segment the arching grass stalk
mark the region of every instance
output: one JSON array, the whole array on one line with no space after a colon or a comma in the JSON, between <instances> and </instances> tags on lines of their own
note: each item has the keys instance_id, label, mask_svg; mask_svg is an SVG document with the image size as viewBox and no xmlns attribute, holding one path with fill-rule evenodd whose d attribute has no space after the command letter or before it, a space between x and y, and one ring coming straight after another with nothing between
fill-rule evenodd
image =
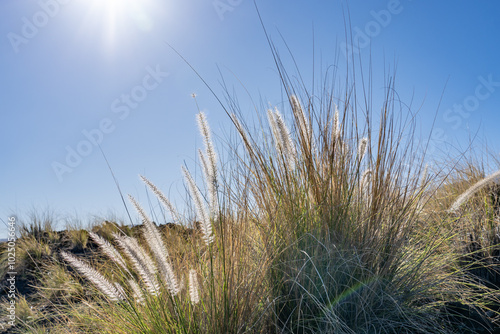
<instances>
[{"instance_id":1,"label":"arching grass stalk","mask_svg":"<svg viewBox=\"0 0 500 334\"><path fill-rule=\"evenodd\" d=\"M469 188L456 199L449 209L450 212L454 212L458 210L461 205L462 205L478 191L495 180L496 179L500 177L500 170L493 173L487 177L479 181L473 185Z\"/></svg>"}]
</instances>

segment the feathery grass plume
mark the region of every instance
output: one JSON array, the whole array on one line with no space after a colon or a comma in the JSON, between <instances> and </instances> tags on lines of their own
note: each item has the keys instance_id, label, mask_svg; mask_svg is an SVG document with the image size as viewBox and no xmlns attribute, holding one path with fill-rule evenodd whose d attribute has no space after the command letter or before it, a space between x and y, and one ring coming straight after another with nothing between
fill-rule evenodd
<instances>
[{"instance_id":1,"label":"feathery grass plume","mask_svg":"<svg viewBox=\"0 0 500 334\"><path fill-rule=\"evenodd\" d=\"M210 214L213 219L218 219L218 201L216 187L215 183L209 181L213 179L211 172L210 164L207 160L203 151L199 149L198 151L203 173L206 181L207 190L209 194L210 208Z\"/></svg>"},{"instance_id":2,"label":"feathery grass plume","mask_svg":"<svg viewBox=\"0 0 500 334\"><path fill-rule=\"evenodd\" d=\"M472 196L478 191L488 184L490 183L497 178L500 177L500 169L492 174L478 182L465 191L464 193L459 196L451 206L448 211L451 212L456 212L463 203L464 203Z\"/></svg>"},{"instance_id":3,"label":"feathery grass plume","mask_svg":"<svg viewBox=\"0 0 500 334\"><path fill-rule=\"evenodd\" d=\"M145 229L144 233L146 237L146 241L155 255L155 257L157 253L162 260L164 257L168 257L168 252L163 242L161 235L157 229L156 225L151 222L151 221L145 212L135 199L129 194L129 198L135 208L141 216Z\"/></svg>"},{"instance_id":4,"label":"feathery grass plume","mask_svg":"<svg viewBox=\"0 0 500 334\"><path fill-rule=\"evenodd\" d=\"M141 175L140 176L141 180L145 183L160 200L164 206L170 213L175 222L181 222L180 216L175 208L172 204L162 192L150 181L145 177Z\"/></svg>"},{"instance_id":5,"label":"feathery grass plume","mask_svg":"<svg viewBox=\"0 0 500 334\"><path fill-rule=\"evenodd\" d=\"M175 274L172 266L168 258L165 262L161 263L161 267L160 265L162 271L167 285L167 289L168 289L172 296L174 296L178 294L180 290L178 282L175 276Z\"/></svg>"},{"instance_id":6,"label":"feathery grass plume","mask_svg":"<svg viewBox=\"0 0 500 334\"><path fill-rule=\"evenodd\" d=\"M301 133L303 133L306 137L306 142L310 149L312 149L312 140L313 142L312 133L312 129L301 105L299 100L295 95L291 95L290 98L291 103L293 112L300 128Z\"/></svg>"},{"instance_id":7,"label":"feathery grass plume","mask_svg":"<svg viewBox=\"0 0 500 334\"><path fill-rule=\"evenodd\" d=\"M126 296L127 295L124 289L121 284L120 284L117 282L113 282L113 284L117 290L122 296Z\"/></svg>"},{"instance_id":8,"label":"feathery grass plume","mask_svg":"<svg viewBox=\"0 0 500 334\"><path fill-rule=\"evenodd\" d=\"M113 234L114 237L119 246L132 263L135 270L142 279L149 293L153 295L157 295L159 291L159 285L156 278L157 269L150 257L142 247L138 243L136 239L126 236L121 236L117 234Z\"/></svg>"},{"instance_id":9,"label":"feathery grass plume","mask_svg":"<svg viewBox=\"0 0 500 334\"><path fill-rule=\"evenodd\" d=\"M216 162L216 155L211 137L211 132L204 112L199 112L197 115L197 119L200 132L204 139L205 148L210 164L212 175L215 180L216 176L217 167Z\"/></svg>"},{"instance_id":10,"label":"feathery grass plume","mask_svg":"<svg viewBox=\"0 0 500 334\"><path fill-rule=\"evenodd\" d=\"M156 226L149 218L142 208L134 198L129 194L129 198L133 205L139 213L141 215L145 230L144 232L146 237L146 241L155 255L158 254L161 259L164 257L168 257L168 252L163 242L161 235Z\"/></svg>"},{"instance_id":11,"label":"feathery grass plume","mask_svg":"<svg viewBox=\"0 0 500 334\"><path fill-rule=\"evenodd\" d=\"M306 134L310 137L312 133L311 132L311 128L310 128L308 120L298 99L295 95L290 95L290 99L292 106L292 110L296 117L299 123L302 132Z\"/></svg>"},{"instance_id":12,"label":"feathery grass plume","mask_svg":"<svg viewBox=\"0 0 500 334\"><path fill-rule=\"evenodd\" d=\"M282 117L277 108L276 107L274 112L269 108L267 112L268 119L272 132L276 148L276 150L282 154L286 158L290 168L293 170L295 167L296 156L295 149L290 133Z\"/></svg>"},{"instance_id":13,"label":"feathery grass plume","mask_svg":"<svg viewBox=\"0 0 500 334\"><path fill-rule=\"evenodd\" d=\"M159 267L160 271L164 278L169 291L174 297L179 291L178 284L174 274L172 266L169 259L169 253L163 242L162 236L158 228L149 218L145 213L141 206L137 203L133 197L129 195L129 197L137 211L139 212L143 219L145 230L145 238L156 260L156 262Z\"/></svg>"},{"instance_id":14,"label":"feathery grass plume","mask_svg":"<svg viewBox=\"0 0 500 334\"><path fill-rule=\"evenodd\" d=\"M295 168L295 164L297 159L295 147L288 128L282 116L279 112L277 108L275 108L274 115L275 122L282 147L285 154L288 160L290 166L289 166L292 170Z\"/></svg>"},{"instance_id":15,"label":"feathery grass plume","mask_svg":"<svg viewBox=\"0 0 500 334\"><path fill-rule=\"evenodd\" d=\"M82 275L90 281L104 294L111 300L116 301L125 299L125 295L122 288L118 289L115 285L107 280L103 275L93 268L73 255L64 251L61 251L61 255L66 262L67 262L73 267Z\"/></svg>"},{"instance_id":16,"label":"feathery grass plume","mask_svg":"<svg viewBox=\"0 0 500 334\"><path fill-rule=\"evenodd\" d=\"M272 133L277 151L281 151L283 146L282 142L281 141L281 137L279 134L278 126L277 126L274 112L270 109L268 109L267 112L268 120Z\"/></svg>"},{"instance_id":17,"label":"feathery grass plume","mask_svg":"<svg viewBox=\"0 0 500 334\"><path fill-rule=\"evenodd\" d=\"M113 245L109 243L109 242L97 234L93 232L89 231L89 235L94 242L98 245L107 256L122 268L128 273L130 274L127 268L126 262L125 261L119 252L115 249Z\"/></svg>"},{"instance_id":18,"label":"feathery grass plume","mask_svg":"<svg viewBox=\"0 0 500 334\"><path fill-rule=\"evenodd\" d=\"M340 129L339 116L339 112L338 107L335 103L334 105L335 111L333 121L333 126L332 133L333 139L336 139L340 137Z\"/></svg>"},{"instance_id":19,"label":"feathery grass plume","mask_svg":"<svg viewBox=\"0 0 500 334\"><path fill-rule=\"evenodd\" d=\"M127 281L134 294L133 297L136 301L137 303L142 304L144 303L144 294L143 292L135 280L131 279Z\"/></svg>"},{"instance_id":20,"label":"feathery grass plume","mask_svg":"<svg viewBox=\"0 0 500 334\"><path fill-rule=\"evenodd\" d=\"M193 304L197 304L200 300L199 296L198 287L197 275L196 270L192 269L189 272L189 289L190 299Z\"/></svg>"},{"instance_id":21,"label":"feathery grass plume","mask_svg":"<svg viewBox=\"0 0 500 334\"><path fill-rule=\"evenodd\" d=\"M217 183L217 158L216 154L211 137L211 133L205 113L200 111L197 115L197 120L199 128L201 134L204 139L206 155L208 159L207 160L205 175L208 190L209 190L210 203L210 207L212 215L216 216L218 213Z\"/></svg>"},{"instance_id":22,"label":"feathery grass plume","mask_svg":"<svg viewBox=\"0 0 500 334\"><path fill-rule=\"evenodd\" d=\"M213 241L212 229L212 225L208 214L203 204L202 197L191 175L187 169L182 165L182 171L187 182L190 193L194 201L197 213L200 217L201 223L201 229L205 243L208 245Z\"/></svg>"},{"instance_id":23,"label":"feathery grass plume","mask_svg":"<svg viewBox=\"0 0 500 334\"><path fill-rule=\"evenodd\" d=\"M198 149L199 158L201 163L203 173L204 173L205 178L206 180L209 176L207 175L210 173L209 170L210 167L207 164L206 158L205 155L201 149Z\"/></svg>"},{"instance_id":24,"label":"feathery grass plume","mask_svg":"<svg viewBox=\"0 0 500 334\"><path fill-rule=\"evenodd\" d=\"M358 160L361 161L364 157L366 153L368 141L368 139L367 137L363 137L359 143L358 148Z\"/></svg>"}]
</instances>

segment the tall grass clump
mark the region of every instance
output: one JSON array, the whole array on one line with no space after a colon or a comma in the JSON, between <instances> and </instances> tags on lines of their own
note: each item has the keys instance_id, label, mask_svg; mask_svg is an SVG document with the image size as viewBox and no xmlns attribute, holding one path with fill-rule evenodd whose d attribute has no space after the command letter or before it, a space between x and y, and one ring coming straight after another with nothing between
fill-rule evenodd
<instances>
[{"instance_id":1,"label":"tall grass clump","mask_svg":"<svg viewBox=\"0 0 500 334\"><path fill-rule=\"evenodd\" d=\"M442 262L431 262L433 244L411 247L408 242L416 222L416 207L421 199L413 175L417 174L419 167L408 163L412 159L395 126L389 103L393 96L388 96L387 104L382 108L380 130L375 136L368 127L361 133L354 132L359 120L350 118L357 111L347 95L343 101L330 96L318 97L305 95L304 109L296 96L289 92L294 138L289 138L297 145L294 154L282 149L280 136L274 135L262 145L236 122L245 144L253 176L248 181L256 207L255 218L259 223L262 242L266 247L265 252L273 261L268 273L271 282L275 330L296 333L315 333L320 332L343 333L420 331L426 333L437 328L436 323L417 307L423 300L432 298L442 277L432 273ZM337 116L331 113L335 103L342 103L343 112ZM270 122L270 133L280 133L276 123ZM313 102L320 99L325 104L318 106ZM340 128L333 119L342 119ZM290 168L290 160L295 162L294 168ZM364 121L370 122L366 113Z\"/></svg>"},{"instance_id":2,"label":"tall grass clump","mask_svg":"<svg viewBox=\"0 0 500 334\"><path fill-rule=\"evenodd\" d=\"M443 230L454 222L449 210L441 210L440 215L428 215L430 199L437 193L424 166L424 158L415 154L418 147L414 144L415 114L398 101L393 80L388 81L381 106L372 107L370 96L355 93L370 91L349 71L343 90L325 85L319 94L307 90L304 82L291 80L274 48L273 52L286 97L285 105L258 114L261 126L258 131L246 124L234 100L228 95L226 110L238 135L222 154L217 154L206 115L200 111L196 118L205 147L198 152L205 185L197 184L188 167L182 166L187 192L194 208L191 215L182 215L163 193L146 176L141 178L180 228L194 227L182 241L162 232L135 198L129 197L142 222L140 235L134 236L118 231L109 240L95 232L88 235L110 262L99 269L63 251L62 259L102 293L92 301L91 312L74 309L75 321L89 332L106 333L434 333L476 332L471 323L456 326L447 313L453 305L473 309L486 305L484 299L472 298L482 283L468 276L460 261L462 254L449 246L456 235ZM455 210L484 185L480 183L450 206ZM336 82L327 72L321 82ZM218 160L222 156L229 157L224 165ZM482 289L481 294L490 294L490 290Z\"/></svg>"},{"instance_id":3,"label":"tall grass clump","mask_svg":"<svg viewBox=\"0 0 500 334\"><path fill-rule=\"evenodd\" d=\"M449 301L471 305L478 301L471 297L475 291L457 264L458 253L441 251L451 235L422 230L422 211L433 192L425 189L431 181L427 175L423 157L414 154L418 148L414 142L415 115L396 99L393 81L389 79L381 108L369 105L370 97L357 95L360 86L353 76L347 79L344 93L337 93L333 87L322 87L320 96L304 88L306 84L290 79L277 52L273 49L288 104L283 107L290 110L287 125L277 111L267 111L268 127L262 129L264 135L252 133L252 125L246 127L236 107L231 117L245 147L240 160L251 172L246 180L254 205L252 214L258 225L263 252L271 262L267 275L271 290L272 318L268 330L272 332L311 333L453 333L457 330L443 314ZM465 326L459 330L475 332L475 328ZM322 77L324 83L334 79ZM439 230L439 222L434 225Z\"/></svg>"}]
</instances>

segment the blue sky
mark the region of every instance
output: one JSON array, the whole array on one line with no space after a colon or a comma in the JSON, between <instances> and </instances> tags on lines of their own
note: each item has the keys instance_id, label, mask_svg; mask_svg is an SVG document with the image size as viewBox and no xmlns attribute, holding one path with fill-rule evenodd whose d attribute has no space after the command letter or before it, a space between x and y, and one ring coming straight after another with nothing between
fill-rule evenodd
<instances>
[{"instance_id":1,"label":"blue sky","mask_svg":"<svg viewBox=\"0 0 500 334\"><path fill-rule=\"evenodd\" d=\"M148 196L137 175L144 174L179 204L183 202L184 187L180 167L183 163L195 169L196 150L203 146L194 119L198 110L191 94L196 92L199 108L206 111L214 133L222 137L229 132L230 124L222 108L197 76L166 43L171 45L191 63L217 94L222 95L221 79L237 92L242 113L254 118L254 108L241 83L256 103L283 105L280 83L253 1L248 0L192 1L142 0L5 0L0 2L0 101L2 130L0 134L0 216L5 223L10 214L22 216L34 209L42 212L50 209L60 215L77 216L86 222L93 215L126 217L120 197L104 160L95 143L99 142L125 194L130 193L145 204ZM279 33L284 37L307 83L310 79L313 61L317 68L337 63L341 70L345 62L345 51L359 53L366 60L372 56L374 109L379 109L384 79L396 67L396 87L401 99L419 109L418 134L424 137L431 131L432 120L437 116L430 150L436 154L448 151L450 147L465 148L470 136L477 134L476 142L479 148L486 144L492 152L498 152L500 91L500 3L492 0L479 2L414 0L366 1L274 1L257 1L264 23L284 58L289 59ZM357 48L345 43L345 18L348 14ZM0 238L6 234L6 228L0 223Z\"/></svg>"}]
</instances>

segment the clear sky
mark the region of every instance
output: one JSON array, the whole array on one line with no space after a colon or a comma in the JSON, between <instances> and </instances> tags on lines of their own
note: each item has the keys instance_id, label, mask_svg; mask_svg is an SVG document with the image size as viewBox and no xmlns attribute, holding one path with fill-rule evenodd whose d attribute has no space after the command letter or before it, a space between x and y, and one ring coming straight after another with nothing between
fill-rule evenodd
<instances>
[{"instance_id":1,"label":"clear sky","mask_svg":"<svg viewBox=\"0 0 500 334\"><path fill-rule=\"evenodd\" d=\"M93 215L126 217L119 194L101 153L95 144L99 142L125 194L130 193L146 205L148 196L137 175L144 174L178 203L182 203L184 189L180 165L185 164L194 170L197 149L203 146L194 119L198 110L191 94L196 93L199 107L206 111L214 133L222 137L228 132L229 122L223 110L198 77L166 43L171 45L188 60L219 95L223 96L222 81L237 91L242 113L253 117L254 109L241 84L257 104L283 105L280 83L253 1L247 0L199 0L185 1L151 0L2 0L0 4L0 217L5 223L10 214L24 215L32 210L53 211L61 215L77 215L84 221ZM288 52L279 35L284 37L306 81L310 81L312 64L318 67L337 63L341 68L345 62L345 52L360 53L372 59L374 102L382 98L384 77L397 66L396 87L402 100L420 110L418 134L429 134L433 118L437 115L430 151L440 152L448 150L447 141L462 146L476 133L479 145L486 143L496 153L500 136L500 1L490 0L477 2L448 0L304 1L256 1L264 23L283 56ZM355 44L354 48L345 43L345 18L348 14ZM6 227L0 223L0 239L6 235Z\"/></svg>"}]
</instances>

